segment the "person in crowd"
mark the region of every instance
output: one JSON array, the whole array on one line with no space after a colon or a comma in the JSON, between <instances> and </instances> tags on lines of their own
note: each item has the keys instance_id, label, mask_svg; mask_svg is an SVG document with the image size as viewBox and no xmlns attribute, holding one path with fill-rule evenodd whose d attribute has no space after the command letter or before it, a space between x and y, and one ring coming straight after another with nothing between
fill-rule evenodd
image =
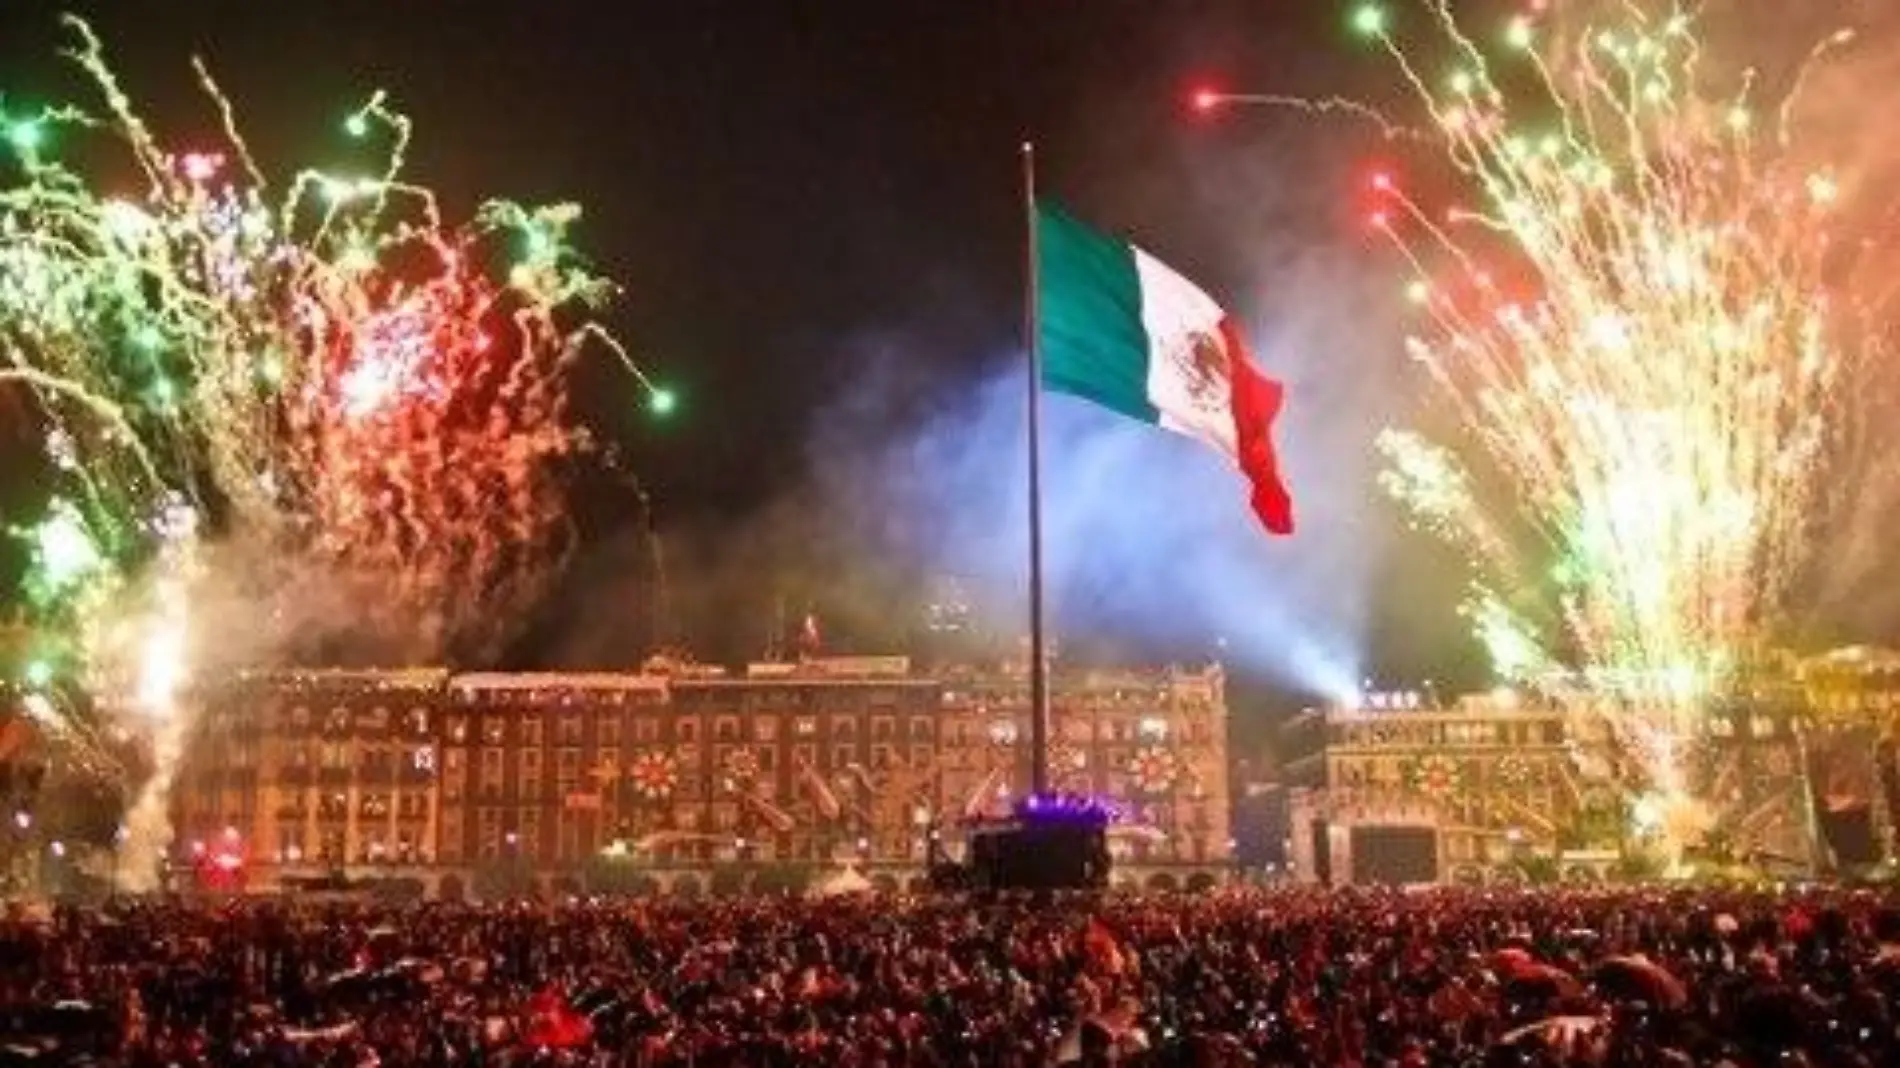
<instances>
[{"instance_id":1,"label":"person in crowd","mask_svg":"<svg viewBox=\"0 0 1900 1068\"><path fill-rule=\"evenodd\" d=\"M1040 1068L1047 1065L1335 1065L1362 1068L1725 1065L1735 1068L1846 1068L1900 1063L1900 911L1874 892L1703 890L1228 891L1196 896L1116 896L1057 904L927 898L775 899L404 905L135 901L0 920L0 1037L0 1063L128 1065L551 1065Z\"/></svg>"}]
</instances>

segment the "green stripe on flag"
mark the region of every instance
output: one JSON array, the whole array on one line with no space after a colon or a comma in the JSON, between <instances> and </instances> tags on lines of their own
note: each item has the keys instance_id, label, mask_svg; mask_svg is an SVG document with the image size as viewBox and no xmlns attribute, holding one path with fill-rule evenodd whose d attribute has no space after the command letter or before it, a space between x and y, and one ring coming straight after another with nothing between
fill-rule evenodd
<instances>
[{"instance_id":1,"label":"green stripe on flag","mask_svg":"<svg viewBox=\"0 0 1900 1068\"><path fill-rule=\"evenodd\" d=\"M1081 397L1138 420L1158 424L1160 415L1147 398L1148 338L1142 324L1141 288L1130 246L1086 227L1051 205L1036 203L1039 335L1044 387Z\"/></svg>"}]
</instances>

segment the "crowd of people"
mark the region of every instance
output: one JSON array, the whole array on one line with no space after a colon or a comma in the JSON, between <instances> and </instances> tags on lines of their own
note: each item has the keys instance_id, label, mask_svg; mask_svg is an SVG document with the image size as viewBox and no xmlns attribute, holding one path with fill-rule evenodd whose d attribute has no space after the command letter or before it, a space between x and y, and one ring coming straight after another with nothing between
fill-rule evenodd
<instances>
[{"instance_id":1,"label":"crowd of people","mask_svg":"<svg viewBox=\"0 0 1900 1068\"><path fill-rule=\"evenodd\" d=\"M1039 1068L1050 1064L1440 1066L1616 1065L1867 1066L1900 1063L1900 910L1870 891L1709 889L1586 891L1247 890L1038 902L856 897L823 900L581 901L489 905L142 901L10 916L0 938L0 1059L43 1064L205 1065L785 1065Z\"/></svg>"}]
</instances>

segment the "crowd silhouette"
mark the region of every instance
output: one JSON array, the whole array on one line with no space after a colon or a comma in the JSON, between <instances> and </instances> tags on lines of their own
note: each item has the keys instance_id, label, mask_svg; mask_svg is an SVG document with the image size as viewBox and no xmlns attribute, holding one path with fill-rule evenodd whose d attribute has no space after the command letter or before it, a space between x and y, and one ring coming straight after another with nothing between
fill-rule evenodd
<instances>
[{"instance_id":1,"label":"crowd silhouette","mask_svg":"<svg viewBox=\"0 0 1900 1068\"><path fill-rule=\"evenodd\" d=\"M1900 1063L1900 912L1871 890L1691 890L1511 891L1233 890L1197 896L1147 895L1035 902L873 897L682 902L609 900L490 905L143 901L11 915L0 934L0 1030L10 1063L138 1065L785 1065L1039 1068L1048 1064L1441 1066L1641 1065L1870 1066Z\"/></svg>"}]
</instances>

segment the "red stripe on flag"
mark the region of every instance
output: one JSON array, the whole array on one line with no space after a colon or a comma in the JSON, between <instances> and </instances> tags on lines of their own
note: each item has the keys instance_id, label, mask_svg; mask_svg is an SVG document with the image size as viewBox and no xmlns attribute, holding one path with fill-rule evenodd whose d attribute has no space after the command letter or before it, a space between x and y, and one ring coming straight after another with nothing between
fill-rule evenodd
<instances>
[{"instance_id":1,"label":"red stripe on flag","mask_svg":"<svg viewBox=\"0 0 1900 1068\"><path fill-rule=\"evenodd\" d=\"M1239 466L1252 485L1251 507L1262 524L1273 534L1289 535L1295 530L1291 496L1281 476L1277 455L1272 442L1272 426L1284 403L1284 386L1255 367L1236 322L1225 317L1219 326L1230 363L1229 369Z\"/></svg>"}]
</instances>

